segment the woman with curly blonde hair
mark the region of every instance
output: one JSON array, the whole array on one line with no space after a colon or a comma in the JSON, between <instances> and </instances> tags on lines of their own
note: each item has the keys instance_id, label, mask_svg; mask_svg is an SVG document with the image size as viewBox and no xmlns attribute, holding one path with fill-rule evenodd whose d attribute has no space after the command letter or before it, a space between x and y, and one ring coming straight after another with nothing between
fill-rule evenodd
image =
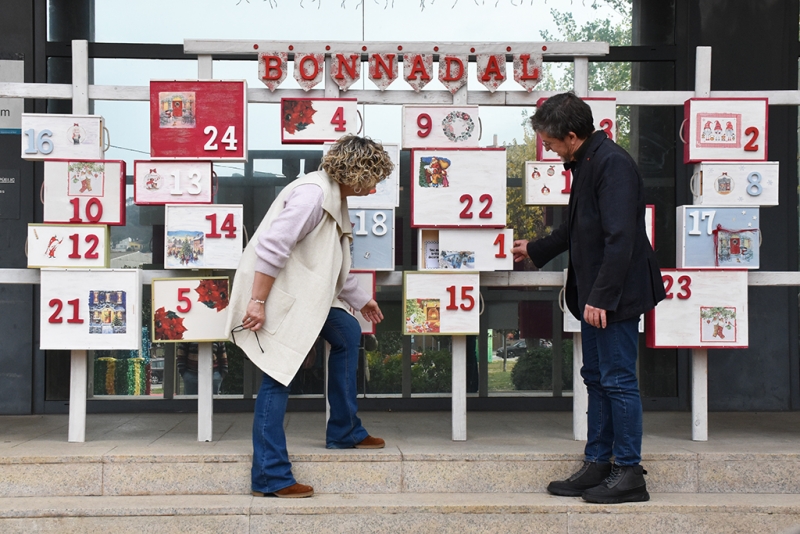
<instances>
[{"instance_id":1,"label":"woman with curly blonde hair","mask_svg":"<svg viewBox=\"0 0 800 534\"><path fill-rule=\"evenodd\" d=\"M369 139L350 135L334 143L323 159L319 170L299 178L285 187L273 203L243 254L235 277L228 316L231 338L265 374L256 402L253 429L252 493L257 496L306 497L313 495L313 487L296 482L291 472L283 425L291 382L319 334L331 345L328 367L328 397L330 413L326 431L326 447L331 448L384 448L384 440L368 435L357 415L356 373L361 332L360 325L347 309L360 310L365 319L378 324L383 318L379 305L357 283L351 272L350 244L352 236L346 197L366 195L393 171L393 164L381 145Z\"/></svg>"}]
</instances>

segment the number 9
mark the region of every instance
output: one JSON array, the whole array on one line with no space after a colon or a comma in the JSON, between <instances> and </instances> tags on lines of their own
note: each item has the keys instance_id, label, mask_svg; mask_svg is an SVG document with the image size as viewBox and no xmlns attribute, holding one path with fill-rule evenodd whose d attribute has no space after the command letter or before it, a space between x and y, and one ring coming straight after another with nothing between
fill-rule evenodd
<instances>
[{"instance_id":1,"label":"number 9","mask_svg":"<svg viewBox=\"0 0 800 534\"><path fill-rule=\"evenodd\" d=\"M418 136L423 138L428 136L431 132L432 128L432 121L430 115L426 113L418 115L417 121L417 125L422 129L417 132Z\"/></svg>"}]
</instances>

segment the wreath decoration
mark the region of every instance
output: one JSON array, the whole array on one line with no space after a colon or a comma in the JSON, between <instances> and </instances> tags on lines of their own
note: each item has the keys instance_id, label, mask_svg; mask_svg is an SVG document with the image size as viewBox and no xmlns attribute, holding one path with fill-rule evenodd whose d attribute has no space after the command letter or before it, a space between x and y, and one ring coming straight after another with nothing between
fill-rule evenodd
<instances>
[{"instance_id":1,"label":"wreath decoration","mask_svg":"<svg viewBox=\"0 0 800 534\"><path fill-rule=\"evenodd\" d=\"M470 138L475 127L474 122L468 113L461 111L451 111L442 121L443 134L452 142L464 141ZM457 127L460 133L456 132Z\"/></svg>"}]
</instances>

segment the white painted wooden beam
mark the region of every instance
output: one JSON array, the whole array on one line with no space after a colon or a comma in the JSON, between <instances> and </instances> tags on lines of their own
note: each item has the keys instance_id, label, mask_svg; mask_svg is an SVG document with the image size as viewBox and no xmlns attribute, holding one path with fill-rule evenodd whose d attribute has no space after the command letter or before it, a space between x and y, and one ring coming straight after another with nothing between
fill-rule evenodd
<instances>
[{"instance_id":1,"label":"white painted wooden beam","mask_svg":"<svg viewBox=\"0 0 800 534\"><path fill-rule=\"evenodd\" d=\"M68 425L68 442L84 442L85 440L88 366L86 350L72 350L70 357L70 387Z\"/></svg>"},{"instance_id":2,"label":"white painted wooden beam","mask_svg":"<svg viewBox=\"0 0 800 534\"><path fill-rule=\"evenodd\" d=\"M576 95L580 97L587 97L589 92L588 67L588 57L576 57L574 60L574 73L573 88Z\"/></svg>"},{"instance_id":3,"label":"white painted wooden beam","mask_svg":"<svg viewBox=\"0 0 800 534\"><path fill-rule=\"evenodd\" d=\"M198 441L203 442L210 442L213 438L213 367L212 342L203 342L198 344L198 400Z\"/></svg>"},{"instance_id":4,"label":"white painted wooden beam","mask_svg":"<svg viewBox=\"0 0 800 534\"><path fill-rule=\"evenodd\" d=\"M213 79L213 63L211 55L199 55L198 58L198 79L204 80L208 80Z\"/></svg>"},{"instance_id":5,"label":"white painted wooden beam","mask_svg":"<svg viewBox=\"0 0 800 534\"><path fill-rule=\"evenodd\" d=\"M184 39L184 50L185 54L212 54L216 55L237 54L257 54L263 52L314 53L325 53L328 57L332 54L360 52L364 54L377 53L418 53L437 54L441 53L454 54L501 54L521 52L540 52L547 56L603 56L609 53L609 43L597 42L504 42L482 43L454 42L386 42L358 41L275 41L253 40L206 40Z\"/></svg>"},{"instance_id":6,"label":"white painted wooden beam","mask_svg":"<svg viewBox=\"0 0 800 534\"><path fill-rule=\"evenodd\" d=\"M78 115L89 115L89 98L88 91L89 83L88 74L89 70L88 47L88 41L84 40L72 40L72 113Z\"/></svg>"},{"instance_id":7,"label":"white painted wooden beam","mask_svg":"<svg viewBox=\"0 0 800 534\"><path fill-rule=\"evenodd\" d=\"M454 335L452 338L452 367L451 371L452 381L452 441L466 441L467 437L467 410L466 371L466 336L462 335Z\"/></svg>"},{"instance_id":8,"label":"white painted wooden beam","mask_svg":"<svg viewBox=\"0 0 800 534\"><path fill-rule=\"evenodd\" d=\"M708 353L707 349L692 349L692 440L697 441L708 441L708 436Z\"/></svg>"},{"instance_id":9,"label":"white painted wooden beam","mask_svg":"<svg viewBox=\"0 0 800 534\"><path fill-rule=\"evenodd\" d=\"M588 391L580 372L583 364L582 339L582 334L578 333L573 333L573 428L574 440L579 441L586 441L588 436Z\"/></svg>"}]
</instances>

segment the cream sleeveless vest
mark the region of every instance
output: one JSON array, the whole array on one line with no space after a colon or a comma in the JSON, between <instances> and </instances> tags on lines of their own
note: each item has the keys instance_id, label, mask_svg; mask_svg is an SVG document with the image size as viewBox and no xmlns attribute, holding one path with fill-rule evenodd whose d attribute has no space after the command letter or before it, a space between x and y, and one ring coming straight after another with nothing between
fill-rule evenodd
<instances>
[{"instance_id":1,"label":"cream sleeveless vest","mask_svg":"<svg viewBox=\"0 0 800 534\"><path fill-rule=\"evenodd\" d=\"M290 383L319 334L331 307L344 307L338 297L349 272L351 261L350 255L351 227L346 203L341 199L339 185L322 170L305 175L292 182L278 195L244 251L234 278L230 301L227 332L241 324L251 297L256 261L255 245L260 235L267 230L281 211L290 192L297 186L310 183L319 185L323 191L323 217L320 223L304 238L297 243L284 268L277 276L266 302L266 321L256 336L250 329L235 333L235 342L260 369L277 381L285 385Z\"/></svg>"}]
</instances>

